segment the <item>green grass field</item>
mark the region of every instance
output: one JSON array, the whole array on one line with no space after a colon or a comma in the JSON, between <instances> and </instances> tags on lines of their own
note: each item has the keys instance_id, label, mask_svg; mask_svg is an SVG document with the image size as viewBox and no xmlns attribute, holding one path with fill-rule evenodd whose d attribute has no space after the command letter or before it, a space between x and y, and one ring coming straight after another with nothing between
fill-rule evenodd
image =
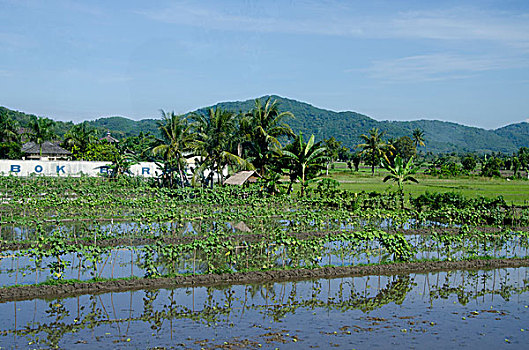
<instances>
[{"instance_id":1,"label":"green grass field","mask_svg":"<svg viewBox=\"0 0 529 350\"><path fill-rule=\"evenodd\" d=\"M489 197L503 196L507 203L521 205L529 205L529 181L525 180L511 180L495 178L489 178L477 176L452 178L441 179L422 174L419 174L415 177L419 180L419 184L411 183L406 183L404 186L405 193L411 193L414 197L427 191L434 192L455 192L460 193L467 197L476 197L480 196ZM357 192L366 191L375 191L380 192L397 190L397 185L390 181L385 183L383 181L386 172L380 169L376 169L375 176L371 176L371 169L364 167L360 168L360 172L352 172L346 168L343 164L338 163L330 172L329 177L341 182L340 188Z\"/></svg>"}]
</instances>

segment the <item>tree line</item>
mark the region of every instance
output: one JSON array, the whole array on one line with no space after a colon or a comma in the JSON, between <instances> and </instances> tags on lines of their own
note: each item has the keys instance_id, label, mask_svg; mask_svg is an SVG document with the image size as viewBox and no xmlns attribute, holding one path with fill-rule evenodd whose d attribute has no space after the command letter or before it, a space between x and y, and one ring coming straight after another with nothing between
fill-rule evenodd
<instances>
[{"instance_id":1,"label":"tree line","mask_svg":"<svg viewBox=\"0 0 529 350\"><path fill-rule=\"evenodd\" d=\"M60 139L54 131L54 122L50 119L31 116L26 128L21 129L17 122L5 113L0 114L0 158L18 159L22 157L21 146L24 141L32 141L39 145L46 141L54 140L72 153L71 158L76 160L103 161L112 161L116 174L125 173L128 166L137 161L153 161L158 163L163 172L160 182L165 186L172 187L200 183L211 186L215 180L222 184L224 177L223 169L240 170L254 170L266 180L273 182L274 178L285 176L290 180L289 191L295 181L299 181L304 189L313 178L337 161L344 161L351 170L358 170L361 162L370 167L373 175L376 167L395 168L397 160L403 170L406 164L415 157L431 162L426 172L433 175L456 176L474 171L478 162L482 164L481 174L487 176L499 176L502 169L513 169L515 176L519 176L520 170L529 168L529 149L522 147L518 153L511 156L494 154L487 157L467 154L454 161L455 156L426 154L417 151L425 145L424 132L416 128L411 135L384 140L385 132L375 128L360 136L362 142L351 150L333 137L316 143L313 135L306 140L301 133L295 134L288 122L296 117L290 112L281 112L275 99L270 97L264 101L256 99L252 108L248 111L236 113L217 107L202 112L179 115L172 112L161 111L162 117L157 123L160 136L142 132L138 135L121 139L118 143L110 143L100 139L97 130L85 122L72 126ZM188 167L190 157L194 159L195 168Z\"/></svg>"}]
</instances>

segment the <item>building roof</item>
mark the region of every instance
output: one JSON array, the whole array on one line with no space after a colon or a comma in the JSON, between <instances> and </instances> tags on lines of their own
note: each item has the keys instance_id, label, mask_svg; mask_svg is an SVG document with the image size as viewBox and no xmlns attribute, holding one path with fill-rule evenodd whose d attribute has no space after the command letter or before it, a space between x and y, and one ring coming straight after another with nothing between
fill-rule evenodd
<instances>
[{"instance_id":1,"label":"building roof","mask_svg":"<svg viewBox=\"0 0 529 350\"><path fill-rule=\"evenodd\" d=\"M63 148L49 141L46 141L41 145L42 149L42 153L39 145L32 141L31 141L22 145L21 151L24 153L31 154L53 155L69 155L72 153Z\"/></svg>"},{"instance_id":2,"label":"building roof","mask_svg":"<svg viewBox=\"0 0 529 350\"><path fill-rule=\"evenodd\" d=\"M107 132L106 136L100 139L101 141L105 140L109 142L110 143L119 143L119 140L116 139L112 137L110 132Z\"/></svg>"},{"instance_id":3,"label":"building roof","mask_svg":"<svg viewBox=\"0 0 529 350\"><path fill-rule=\"evenodd\" d=\"M238 185L240 186L247 182L253 182L257 181L257 179L261 177L256 171L250 170L252 171L241 171L232 175L232 176L225 180L224 183L226 185Z\"/></svg>"}]
</instances>

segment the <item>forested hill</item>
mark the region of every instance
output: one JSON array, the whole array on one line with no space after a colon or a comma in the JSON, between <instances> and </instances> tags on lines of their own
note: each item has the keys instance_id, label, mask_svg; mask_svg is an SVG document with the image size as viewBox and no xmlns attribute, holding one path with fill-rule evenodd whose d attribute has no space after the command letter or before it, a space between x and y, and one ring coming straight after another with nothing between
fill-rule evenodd
<instances>
[{"instance_id":1,"label":"forested hill","mask_svg":"<svg viewBox=\"0 0 529 350\"><path fill-rule=\"evenodd\" d=\"M386 132L386 138L397 138L403 136L411 136L414 129L418 128L424 131L426 146L423 150L435 153L446 152L476 152L480 153L499 152L510 153L516 151L523 146L529 146L529 123L524 122L510 125L494 130L487 130L480 128L464 126L460 124L435 120L399 121L378 121L364 115L353 112L336 112L315 107L309 104L276 96L271 96L279 101L281 110L291 112L296 116L289 123L296 132L301 131L307 135L314 134L319 139L333 137L343 142L345 146L353 147L360 142L359 135L368 133L369 129L375 127ZM250 110L254 104L254 100L238 102L224 102L216 105L235 112ZM262 100L266 99L266 95Z\"/></svg>"},{"instance_id":2,"label":"forested hill","mask_svg":"<svg viewBox=\"0 0 529 350\"><path fill-rule=\"evenodd\" d=\"M353 147L360 142L359 135L365 133L374 127L386 132L386 138L397 138L403 136L411 136L414 129L418 128L424 131L426 146L423 151L430 151L434 153L447 152L476 152L481 153L498 152L511 153L523 146L529 146L529 123L524 122L510 125L494 130L489 130L452 123L434 120L400 121L378 121L364 115L353 112L336 112L318 108L309 104L276 96L271 96L279 101L279 110L292 112L296 117L288 122L296 133L302 131L306 136L314 134L319 140L333 136L349 147ZM142 131L157 134L156 119L147 119L136 121L121 117L107 117L88 122L103 133L109 131L118 138L138 134ZM254 100L233 102L223 102L216 105L234 112L246 112L254 106ZM71 127L71 123L58 122L57 131L61 134ZM23 113L7 110L19 120L27 120L27 115ZM198 110L199 112L207 110L209 106ZM267 96L261 98L264 102Z\"/></svg>"}]
</instances>

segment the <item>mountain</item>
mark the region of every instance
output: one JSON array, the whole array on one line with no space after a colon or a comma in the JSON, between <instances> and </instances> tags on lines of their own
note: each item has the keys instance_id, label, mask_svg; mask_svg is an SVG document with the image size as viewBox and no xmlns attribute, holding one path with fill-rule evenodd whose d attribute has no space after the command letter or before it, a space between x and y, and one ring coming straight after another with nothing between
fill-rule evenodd
<instances>
[{"instance_id":1,"label":"mountain","mask_svg":"<svg viewBox=\"0 0 529 350\"><path fill-rule=\"evenodd\" d=\"M523 146L529 146L529 123L525 122L513 124L494 130L490 130L435 120L397 121L378 121L367 116L353 112L336 112L315 107L307 103L272 95L272 98L278 100L280 111L291 111L295 117L288 122L296 133L300 131L307 135L314 134L318 141L333 136L347 147L353 147L360 142L359 135L368 133L369 129L375 127L387 132L385 138L397 138L403 136L411 136L414 129L418 128L424 131L426 147L419 148L426 152L430 151L434 153L457 152L461 153L468 152L487 153L494 152L513 153ZM117 138L136 135L141 131L158 135L156 119L145 119L136 121L123 117L108 117L87 122L103 134L109 130ZM254 105L254 99L245 101L222 102L210 107L220 107L237 113L249 111ZM21 122L22 127L30 117L26 114L0 107L0 112L6 112ZM57 122L57 132L61 135L71 127L72 123ZM195 112L205 112L209 107L199 109ZM262 96L263 102L269 96Z\"/></svg>"},{"instance_id":2,"label":"mountain","mask_svg":"<svg viewBox=\"0 0 529 350\"><path fill-rule=\"evenodd\" d=\"M114 137L120 138L137 135L141 132L145 133L149 132L154 135L158 135L158 131L157 120L153 119L144 119L136 121L123 117L119 117L111 117L101 118L93 121L89 121L88 124L103 132L110 131Z\"/></svg>"},{"instance_id":3,"label":"mountain","mask_svg":"<svg viewBox=\"0 0 529 350\"><path fill-rule=\"evenodd\" d=\"M109 130L117 139L131 136L138 135L141 131L145 133L158 134L157 120L151 119L145 119L137 121L124 117L116 116L111 117L106 117L91 121L87 121L88 124L98 130L100 136L103 137ZM0 114L5 114L14 119L17 120L21 127L27 127L30 119L34 115L8 109L4 107L0 106ZM70 122L55 121L54 132L61 137L75 124Z\"/></svg>"},{"instance_id":4,"label":"mountain","mask_svg":"<svg viewBox=\"0 0 529 350\"><path fill-rule=\"evenodd\" d=\"M456 152L462 153L469 152L485 153L496 152L511 153L516 151L523 146L529 146L529 123L524 122L510 125L494 130L465 126L460 124L435 120L397 121L378 121L367 116L353 112L336 112L318 108L306 103L273 95L272 99L278 99L280 110L292 112L296 117L289 122L295 132L301 131L306 135L315 134L317 140L334 137L348 147L353 147L360 142L359 135L368 133L370 129L374 127L386 132L385 138L396 138L404 136L411 136L414 129L418 128L424 131L426 147L420 147L421 150L435 153ZM250 110L254 104L253 100L238 102L223 102L216 105L234 112ZM262 101L269 96L263 96ZM206 108L198 110L203 112Z\"/></svg>"}]
</instances>

